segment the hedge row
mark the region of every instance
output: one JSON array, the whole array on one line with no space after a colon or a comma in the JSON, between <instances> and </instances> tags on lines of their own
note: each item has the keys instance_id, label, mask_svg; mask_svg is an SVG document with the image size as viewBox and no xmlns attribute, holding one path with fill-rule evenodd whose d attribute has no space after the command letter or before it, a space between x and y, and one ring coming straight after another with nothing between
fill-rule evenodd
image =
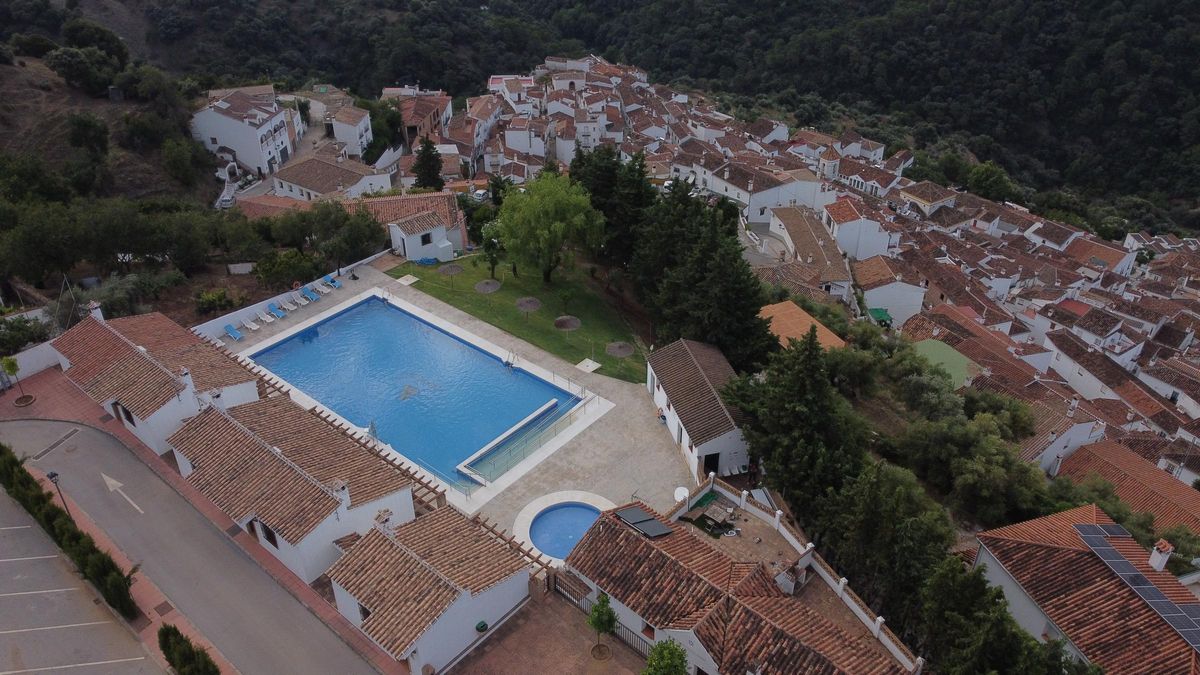
<instances>
[{"instance_id":1,"label":"hedge row","mask_svg":"<svg viewBox=\"0 0 1200 675\"><path fill-rule=\"evenodd\" d=\"M23 463L7 445L0 444L0 485L31 514L111 606L128 619L136 618L139 612L130 592L133 570L127 575L107 553L97 548L93 539L79 530L72 518L61 508L52 502L52 498L24 467Z\"/></svg>"},{"instance_id":2,"label":"hedge row","mask_svg":"<svg viewBox=\"0 0 1200 675\"><path fill-rule=\"evenodd\" d=\"M158 641L160 649L173 669L180 675L220 675L220 670L207 652L196 647L187 636L183 635L176 626L169 624L163 624L158 631Z\"/></svg>"}]
</instances>

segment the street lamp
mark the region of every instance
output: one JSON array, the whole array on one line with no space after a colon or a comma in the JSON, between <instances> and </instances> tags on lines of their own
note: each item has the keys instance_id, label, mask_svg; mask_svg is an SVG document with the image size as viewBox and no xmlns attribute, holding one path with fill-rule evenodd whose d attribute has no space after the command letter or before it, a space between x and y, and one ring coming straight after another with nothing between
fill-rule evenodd
<instances>
[{"instance_id":1,"label":"street lamp","mask_svg":"<svg viewBox=\"0 0 1200 675\"><path fill-rule=\"evenodd\" d=\"M66 501L61 491L59 484L59 473L52 471L47 474L47 478L54 484L67 515L73 518Z\"/></svg>"}]
</instances>

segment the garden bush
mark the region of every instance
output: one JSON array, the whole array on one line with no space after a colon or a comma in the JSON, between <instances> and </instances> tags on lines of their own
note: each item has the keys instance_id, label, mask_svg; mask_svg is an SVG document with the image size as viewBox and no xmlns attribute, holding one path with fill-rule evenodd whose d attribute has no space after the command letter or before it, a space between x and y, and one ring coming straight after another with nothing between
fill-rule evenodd
<instances>
[{"instance_id":1,"label":"garden bush","mask_svg":"<svg viewBox=\"0 0 1200 675\"><path fill-rule=\"evenodd\" d=\"M163 624L158 631L158 641L159 647L171 667L180 675L220 675L220 670L210 656L202 649L196 647L176 626L169 624Z\"/></svg>"}]
</instances>

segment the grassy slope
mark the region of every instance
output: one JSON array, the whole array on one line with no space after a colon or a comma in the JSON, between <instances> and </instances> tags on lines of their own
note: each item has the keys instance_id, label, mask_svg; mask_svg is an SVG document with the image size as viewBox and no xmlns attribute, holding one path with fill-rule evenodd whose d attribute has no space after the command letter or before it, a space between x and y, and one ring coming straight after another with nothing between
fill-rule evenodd
<instances>
[{"instance_id":1,"label":"grassy slope","mask_svg":"<svg viewBox=\"0 0 1200 675\"><path fill-rule=\"evenodd\" d=\"M606 344L616 341L634 342L632 331L616 310L587 285L581 271L559 273L551 286L544 286L539 275L512 277L510 268L502 266L497 269L497 278L503 282L501 288L494 293L485 295L474 291L475 283L489 277L486 266L472 264L472 258L458 261L465 271L452 278L437 273L437 268L407 263L389 271L390 276L399 278L409 273L421 279L414 287L572 363L591 358L601 364L599 373L632 382L643 382L645 377L645 359L640 350L630 357L620 360L605 353ZM583 322L579 329L568 334L554 328L554 318L569 313ZM516 308L516 299L530 295L542 301L542 309L525 316ZM565 312L560 293L569 288L573 294Z\"/></svg>"}]
</instances>

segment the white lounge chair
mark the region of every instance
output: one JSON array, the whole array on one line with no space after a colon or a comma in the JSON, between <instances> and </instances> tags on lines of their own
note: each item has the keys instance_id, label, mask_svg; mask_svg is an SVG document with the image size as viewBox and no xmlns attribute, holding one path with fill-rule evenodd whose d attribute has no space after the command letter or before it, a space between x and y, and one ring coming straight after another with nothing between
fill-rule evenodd
<instances>
[{"instance_id":1,"label":"white lounge chair","mask_svg":"<svg viewBox=\"0 0 1200 675\"><path fill-rule=\"evenodd\" d=\"M311 302L298 292L293 292L292 298L299 306L305 306Z\"/></svg>"},{"instance_id":2,"label":"white lounge chair","mask_svg":"<svg viewBox=\"0 0 1200 675\"><path fill-rule=\"evenodd\" d=\"M256 331L260 329L260 326L251 319L247 318L242 321L242 326L252 331Z\"/></svg>"},{"instance_id":3,"label":"white lounge chair","mask_svg":"<svg viewBox=\"0 0 1200 675\"><path fill-rule=\"evenodd\" d=\"M290 312L297 310L297 306L285 297L279 300L279 305L284 309Z\"/></svg>"},{"instance_id":4,"label":"white lounge chair","mask_svg":"<svg viewBox=\"0 0 1200 675\"><path fill-rule=\"evenodd\" d=\"M265 313L260 308L256 313L259 320L267 324L275 322L275 317Z\"/></svg>"},{"instance_id":5,"label":"white lounge chair","mask_svg":"<svg viewBox=\"0 0 1200 675\"><path fill-rule=\"evenodd\" d=\"M315 289L322 294L327 294L332 293L333 289L330 287L325 285L322 281L318 280L313 282L310 287Z\"/></svg>"}]
</instances>

